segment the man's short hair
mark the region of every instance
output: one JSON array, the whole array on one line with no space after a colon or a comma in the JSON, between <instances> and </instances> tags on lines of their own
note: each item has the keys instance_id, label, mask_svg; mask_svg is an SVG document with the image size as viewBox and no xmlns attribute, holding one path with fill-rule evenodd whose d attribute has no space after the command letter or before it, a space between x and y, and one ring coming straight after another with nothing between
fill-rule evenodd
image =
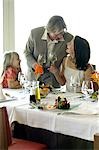
<instances>
[{"instance_id":1,"label":"man's short hair","mask_svg":"<svg viewBox=\"0 0 99 150\"><path fill-rule=\"evenodd\" d=\"M48 33L53 32L59 32L63 29L66 29L66 25L63 18L60 16L54 16L50 18L47 25L47 31Z\"/></svg>"}]
</instances>

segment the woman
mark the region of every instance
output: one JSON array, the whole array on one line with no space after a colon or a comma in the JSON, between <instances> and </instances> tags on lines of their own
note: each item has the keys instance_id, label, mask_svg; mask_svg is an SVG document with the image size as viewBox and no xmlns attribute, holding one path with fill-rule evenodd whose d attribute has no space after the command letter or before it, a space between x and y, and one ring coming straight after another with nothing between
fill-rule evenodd
<instances>
[{"instance_id":1,"label":"woman","mask_svg":"<svg viewBox=\"0 0 99 150\"><path fill-rule=\"evenodd\" d=\"M88 63L90 58L90 48L89 44L87 40L82 38L83 37L75 36L68 44L67 42L67 47L66 51L68 54L68 56L64 58L63 62L62 63L60 71L58 71L57 67L56 69L54 65L49 68L49 69L55 76L58 82L62 85L64 85L66 83L67 90L69 91L73 91L73 86L77 86L78 84L79 88L78 90L79 92L81 88L81 84L83 80L90 80L92 72L93 72L93 67Z\"/></svg>"}]
</instances>

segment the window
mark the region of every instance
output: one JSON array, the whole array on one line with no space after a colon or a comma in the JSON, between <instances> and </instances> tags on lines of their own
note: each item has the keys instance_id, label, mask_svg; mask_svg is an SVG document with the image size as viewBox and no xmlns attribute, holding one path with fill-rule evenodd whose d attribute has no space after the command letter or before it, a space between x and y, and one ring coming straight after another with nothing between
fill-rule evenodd
<instances>
[{"instance_id":1,"label":"window","mask_svg":"<svg viewBox=\"0 0 99 150\"><path fill-rule=\"evenodd\" d=\"M3 52L3 3L2 5L3 1L1 0L0 1L0 54ZM0 56L1 56L2 55L0 55Z\"/></svg>"}]
</instances>

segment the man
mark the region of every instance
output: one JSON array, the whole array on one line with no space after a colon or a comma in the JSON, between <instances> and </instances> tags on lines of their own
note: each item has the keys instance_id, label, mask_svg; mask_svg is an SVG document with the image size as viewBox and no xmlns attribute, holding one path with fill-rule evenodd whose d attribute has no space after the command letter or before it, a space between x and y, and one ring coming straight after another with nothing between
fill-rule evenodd
<instances>
[{"instance_id":1,"label":"man","mask_svg":"<svg viewBox=\"0 0 99 150\"><path fill-rule=\"evenodd\" d=\"M48 68L50 68L51 63L55 63L53 64L58 68L59 68L61 63L63 59L66 55L66 46L67 42L71 41L73 37L70 33L67 32L66 24L61 16L54 16L50 18L46 27L42 27L36 28L31 30L31 33L28 40L27 45L26 43L26 48L24 52L27 60L28 70L28 76L29 80L33 80L34 78L34 74L33 70L34 70L36 64L39 63L38 60L38 58L40 54L42 55L43 53L45 60L43 64L42 64L44 68L44 74L38 79L43 83L52 85L54 87L60 87L59 83L56 80L55 76L50 72ZM54 57L56 57L56 61L55 59ZM53 60L55 61L52 61Z\"/></svg>"}]
</instances>

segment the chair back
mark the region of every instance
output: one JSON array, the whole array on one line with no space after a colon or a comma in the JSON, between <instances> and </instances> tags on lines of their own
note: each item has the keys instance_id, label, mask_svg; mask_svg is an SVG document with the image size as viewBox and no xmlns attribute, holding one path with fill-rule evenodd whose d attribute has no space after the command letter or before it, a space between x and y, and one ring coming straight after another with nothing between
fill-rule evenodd
<instances>
[{"instance_id":1,"label":"chair back","mask_svg":"<svg viewBox=\"0 0 99 150\"><path fill-rule=\"evenodd\" d=\"M9 123L8 115L7 112L6 107L1 107L0 110L0 149L2 149L7 150L9 145L11 145L12 142L11 131Z\"/></svg>"},{"instance_id":2,"label":"chair back","mask_svg":"<svg viewBox=\"0 0 99 150\"><path fill-rule=\"evenodd\" d=\"M94 150L99 150L99 133L95 133L94 136Z\"/></svg>"}]
</instances>

